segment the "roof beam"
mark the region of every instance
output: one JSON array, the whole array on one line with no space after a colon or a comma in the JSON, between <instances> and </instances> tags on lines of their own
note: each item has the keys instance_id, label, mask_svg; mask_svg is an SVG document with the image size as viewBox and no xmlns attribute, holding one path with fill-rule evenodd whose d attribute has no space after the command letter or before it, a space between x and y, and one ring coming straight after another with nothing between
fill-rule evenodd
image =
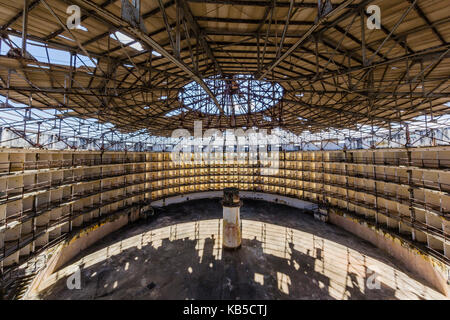
<instances>
[{"instance_id":1,"label":"roof beam","mask_svg":"<svg viewBox=\"0 0 450 320\"><path fill-rule=\"evenodd\" d=\"M365 115L361 113L350 111L346 109L337 109L330 107L321 105L317 105L309 104L305 102L297 100L283 99L281 100L285 103L293 104L305 107L312 109L327 111L344 114L347 115L361 119L362 118L366 118L385 122L389 123L393 120L392 119L381 117L366 115Z\"/></svg>"},{"instance_id":2,"label":"roof beam","mask_svg":"<svg viewBox=\"0 0 450 320\"><path fill-rule=\"evenodd\" d=\"M384 91L380 92L376 91L358 90L354 90L354 92L366 95L373 95L380 98L391 97L397 97L401 98L406 97L422 97L443 98L450 98L450 92L430 93L430 94L422 92L394 92ZM344 95L348 93L347 91L337 90L307 90L301 89L303 90L292 91L292 93L300 92L303 93L311 93L320 95L325 94L337 94Z\"/></svg>"},{"instance_id":3,"label":"roof beam","mask_svg":"<svg viewBox=\"0 0 450 320\"><path fill-rule=\"evenodd\" d=\"M162 0L158 0L158 2L163 19L166 30L167 33L169 38L170 44L172 48L174 53L176 54L176 51L175 42L172 35L171 30L171 29L166 12L163 4Z\"/></svg>"},{"instance_id":4,"label":"roof beam","mask_svg":"<svg viewBox=\"0 0 450 320\"><path fill-rule=\"evenodd\" d=\"M1 30L5 30L13 24L19 19L22 17L23 17L23 11L25 10L22 10L6 23L1 27ZM28 4L27 11L29 12L34 8L40 4L41 0L34 0Z\"/></svg>"},{"instance_id":5,"label":"roof beam","mask_svg":"<svg viewBox=\"0 0 450 320\"><path fill-rule=\"evenodd\" d=\"M377 62L367 66L362 65L353 67L344 68L337 70L325 72L321 77L316 79L316 81L322 80L333 77L338 76L342 76L347 74L376 68L378 67L396 63L406 60L423 60L423 61L431 59L437 55L441 54L450 48L450 44L428 49L418 52L393 58L379 62ZM301 80L311 79L312 76L307 75L302 77L285 79L284 81ZM450 53L443 57L446 58L450 58Z\"/></svg>"},{"instance_id":6,"label":"roof beam","mask_svg":"<svg viewBox=\"0 0 450 320\"><path fill-rule=\"evenodd\" d=\"M187 0L188 2L199 3L217 4L222 5L234 5L249 6L253 6L266 7L271 5L272 1L270 0L262 1L234 0ZM304 2L302 1L294 3L294 8L317 8L317 2ZM277 1L276 6L279 7L289 7L291 2L287 1ZM349 5L350 8L356 8L358 5Z\"/></svg>"},{"instance_id":7,"label":"roof beam","mask_svg":"<svg viewBox=\"0 0 450 320\"><path fill-rule=\"evenodd\" d=\"M45 36L45 40L50 40L56 37L64 32L66 30L63 28L61 28L53 32L46 37ZM103 9L104 8L113 3L117 1L118 0L107 0L100 5ZM89 18L89 15L84 14L80 19L80 22L82 22L88 18Z\"/></svg>"},{"instance_id":8,"label":"roof beam","mask_svg":"<svg viewBox=\"0 0 450 320\"><path fill-rule=\"evenodd\" d=\"M203 31L198 24L191 11L188 5L185 0L179 0L180 4L182 7L184 15L190 27L194 32L198 40L204 49L209 58L210 58L219 72L223 77L223 72L212 51L208 43L205 38L204 32Z\"/></svg>"},{"instance_id":9,"label":"roof beam","mask_svg":"<svg viewBox=\"0 0 450 320\"><path fill-rule=\"evenodd\" d=\"M438 31L434 25L433 27L433 25L422 10L417 3L413 6L415 10L418 14L426 23L432 30L441 42L443 44L447 43L446 42L442 36ZM415 2L412 0L406 0L410 3L412 4Z\"/></svg>"},{"instance_id":10,"label":"roof beam","mask_svg":"<svg viewBox=\"0 0 450 320\"><path fill-rule=\"evenodd\" d=\"M196 16L194 17L196 21L215 22L222 23L251 24L256 24L258 25L262 23L267 24L269 24L269 21L263 21L260 19L254 19L232 18L210 17L202 16ZM304 21L292 20L288 23L291 25L304 26L313 26L315 22L311 21ZM278 20L276 21L280 24L286 24L286 20Z\"/></svg>"},{"instance_id":11,"label":"roof beam","mask_svg":"<svg viewBox=\"0 0 450 320\"><path fill-rule=\"evenodd\" d=\"M334 16L341 11L351 4L355 0L347 0L331 11L329 13L318 19L316 23L296 42L283 54L267 67L266 70L261 73L258 77L259 81L263 78L278 65L285 59L298 47L305 42L305 40L311 36L313 32L317 30L320 26L330 18Z\"/></svg>"},{"instance_id":12,"label":"roof beam","mask_svg":"<svg viewBox=\"0 0 450 320\"><path fill-rule=\"evenodd\" d=\"M221 113L225 114L217 99L213 93L199 75L198 75L192 70L182 61L176 58L167 51L156 41L149 36L144 32L134 27L130 26L130 24L119 17L104 9L91 1L83 0L72 1L77 4L86 11L92 11L95 18L121 29L121 31L125 33L129 36L141 42L147 46L154 49L190 76L205 90Z\"/></svg>"}]
</instances>

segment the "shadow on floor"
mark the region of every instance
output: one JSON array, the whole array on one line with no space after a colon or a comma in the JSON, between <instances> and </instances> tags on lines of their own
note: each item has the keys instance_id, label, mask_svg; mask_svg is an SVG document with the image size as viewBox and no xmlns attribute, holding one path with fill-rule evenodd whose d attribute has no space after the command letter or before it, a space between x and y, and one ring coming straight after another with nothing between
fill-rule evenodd
<instances>
[{"instance_id":1,"label":"shadow on floor","mask_svg":"<svg viewBox=\"0 0 450 320\"><path fill-rule=\"evenodd\" d=\"M174 240L167 238L155 242L151 241L139 248L135 246L100 258L95 264L89 266L81 265L81 290L69 290L66 285L67 277L62 278L40 296L45 299L336 299L336 294L331 295L330 291L335 286L319 267L323 262L323 251L316 247L314 253L308 250L306 254L295 249L294 243L286 242L286 258L266 253L264 248L267 244L256 239L243 239L242 247L235 251L223 251L217 237L221 224L217 224L215 233L202 239L190 237ZM354 299L395 299L395 291L382 283L380 290L368 290L359 284L368 282L366 276L361 282L361 277L347 270L346 277L339 290L343 293L341 298ZM180 222L179 216L192 209L209 210L203 201L203 208L184 206L182 210L171 215L169 211L176 208L167 208L166 215L147 225L133 226L119 239L112 234L88 250L93 253L106 243L116 243L142 231L161 227L173 221ZM259 212L248 205L249 217ZM81 257L86 257L89 252L84 252ZM196 211L196 215L202 216L201 212ZM275 220L284 214L278 214ZM193 226L192 235L196 234Z\"/></svg>"}]
</instances>

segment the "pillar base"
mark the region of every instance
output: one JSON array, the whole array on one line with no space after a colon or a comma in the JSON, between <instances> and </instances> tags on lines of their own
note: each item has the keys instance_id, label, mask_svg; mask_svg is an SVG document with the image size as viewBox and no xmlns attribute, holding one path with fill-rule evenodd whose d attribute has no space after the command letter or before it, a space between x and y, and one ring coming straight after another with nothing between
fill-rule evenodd
<instances>
[{"instance_id":1,"label":"pillar base","mask_svg":"<svg viewBox=\"0 0 450 320\"><path fill-rule=\"evenodd\" d=\"M242 246L242 244L240 244L236 247L228 247L224 245L222 247L223 250L230 251L235 251L241 248Z\"/></svg>"}]
</instances>

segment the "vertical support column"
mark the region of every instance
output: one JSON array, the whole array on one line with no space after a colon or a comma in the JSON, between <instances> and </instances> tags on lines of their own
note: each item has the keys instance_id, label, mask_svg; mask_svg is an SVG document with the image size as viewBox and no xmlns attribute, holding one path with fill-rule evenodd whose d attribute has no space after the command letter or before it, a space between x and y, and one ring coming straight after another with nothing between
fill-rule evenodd
<instances>
[{"instance_id":1,"label":"vertical support column","mask_svg":"<svg viewBox=\"0 0 450 320\"><path fill-rule=\"evenodd\" d=\"M175 49L175 54L176 58L180 58L180 53L181 47L180 42L181 44L181 26L182 20L181 22L182 16L181 6L178 0L175 1L176 7L176 30Z\"/></svg>"},{"instance_id":2,"label":"vertical support column","mask_svg":"<svg viewBox=\"0 0 450 320\"><path fill-rule=\"evenodd\" d=\"M304 163L303 150L300 154L300 159L299 160L301 164L301 180L302 200L305 200L305 185L304 168Z\"/></svg>"},{"instance_id":3,"label":"vertical support column","mask_svg":"<svg viewBox=\"0 0 450 320\"><path fill-rule=\"evenodd\" d=\"M378 219L379 221L378 215L379 211L378 200L378 194L377 187L378 187L377 183L376 164L376 159L375 152L372 152L372 171L374 182L374 186L375 204L375 222L377 226L378 224Z\"/></svg>"},{"instance_id":4,"label":"vertical support column","mask_svg":"<svg viewBox=\"0 0 450 320\"><path fill-rule=\"evenodd\" d=\"M284 196L287 196L286 178L286 150L283 150L283 176L284 180L283 178L284 192Z\"/></svg>"},{"instance_id":5,"label":"vertical support column","mask_svg":"<svg viewBox=\"0 0 450 320\"><path fill-rule=\"evenodd\" d=\"M320 170L321 176L321 184L322 182L321 190L322 190L318 207L318 211L314 213L314 218L323 222L327 222L329 218L329 204L327 198L326 200L325 185L325 181L324 174L325 176L324 167L324 151L320 151L321 157L320 162L321 166Z\"/></svg>"},{"instance_id":6,"label":"vertical support column","mask_svg":"<svg viewBox=\"0 0 450 320\"><path fill-rule=\"evenodd\" d=\"M22 31L22 57L25 57L26 55L27 50L26 49L26 45L28 29L28 0L25 0L23 1L24 5L23 12Z\"/></svg>"},{"instance_id":7,"label":"vertical support column","mask_svg":"<svg viewBox=\"0 0 450 320\"><path fill-rule=\"evenodd\" d=\"M366 66L367 64L366 46L365 31L365 14L364 12L365 8L361 8L360 11L360 16L361 36L361 48L362 54L363 66Z\"/></svg>"},{"instance_id":8,"label":"vertical support column","mask_svg":"<svg viewBox=\"0 0 450 320\"><path fill-rule=\"evenodd\" d=\"M38 128L36 141L36 145L39 147L41 147L40 142L40 133L41 135L40 131L41 125L42 122L38 122L37 125L38 123Z\"/></svg>"},{"instance_id":9,"label":"vertical support column","mask_svg":"<svg viewBox=\"0 0 450 320\"><path fill-rule=\"evenodd\" d=\"M417 241L414 225L415 225L415 212L413 207L414 197L414 193L412 175L412 169L408 168L407 172L408 186L409 200L409 204L408 208L409 208L411 226L412 234L412 239L416 241ZM408 164L410 164L410 151L408 151Z\"/></svg>"},{"instance_id":10,"label":"vertical support column","mask_svg":"<svg viewBox=\"0 0 450 320\"><path fill-rule=\"evenodd\" d=\"M325 186L325 182L324 161L324 152L325 151L321 152L321 172L322 192L322 198L321 200L324 205L325 203L327 207L328 206L328 202L326 200Z\"/></svg>"},{"instance_id":11,"label":"vertical support column","mask_svg":"<svg viewBox=\"0 0 450 320\"><path fill-rule=\"evenodd\" d=\"M222 204L223 206L223 249L236 249L240 248L242 239L241 230L240 214L240 210L241 202L239 196L239 190L236 188L225 188L224 191Z\"/></svg>"},{"instance_id":12,"label":"vertical support column","mask_svg":"<svg viewBox=\"0 0 450 320\"><path fill-rule=\"evenodd\" d=\"M414 241L418 241L415 231L415 211L413 207L414 199L414 194L412 168L411 169L412 163L412 156L410 148L409 150L410 142L409 129L407 125L406 128L406 143L405 147L407 155L407 164L406 162L407 170L408 187L409 199L409 206L410 218L412 234L412 238Z\"/></svg>"},{"instance_id":13,"label":"vertical support column","mask_svg":"<svg viewBox=\"0 0 450 320\"><path fill-rule=\"evenodd\" d=\"M318 209L319 210L314 213L314 218L323 222L327 222L328 220L329 204L326 198L325 190L324 165L324 158L323 160L324 155L322 150L321 155L321 166L320 170L321 176L321 182L322 184L321 189L322 191L319 197L320 197L319 201L318 202Z\"/></svg>"},{"instance_id":14,"label":"vertical support column","mask_svg":"<svg viewBox=\"0 0 450 320\"><path fill-rule=\"evenodd\" d=\"M405 127L406 141L405 146L408 152L408 148L411 147L411 142L410 135L409 126L406 122ZM412 164L408 163L408 166ZM410 160L409 158L408 160Z\"/></svg>"},{"instance_id":15,"label":"vertical support column","mask_svg":"<svg viewBox=\"0 0 450 320\"><path fill-rule=\"evenodd\" d=\"M347 150L344 150L344 162L345 178L345 182L346 200L346 208L348 212L349 210L349 195L348 191L349 187L348 178L348 157Z\"/></svg>"}]
</instances>

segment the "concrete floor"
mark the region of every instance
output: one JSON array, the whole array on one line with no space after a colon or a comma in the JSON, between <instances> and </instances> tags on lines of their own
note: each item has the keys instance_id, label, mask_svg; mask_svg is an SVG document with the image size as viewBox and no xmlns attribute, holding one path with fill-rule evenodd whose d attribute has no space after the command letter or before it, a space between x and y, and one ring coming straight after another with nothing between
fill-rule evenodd
<instances>
[{"instance_id":1,"label":"concrete floor","mask_svg":"<svg viewBox=\"0 0 450 320\"><path fill-rule=\"evenodd\" d=\"M158 217L149 223L134 224L106 237L74 259L45 281L50 287L40 294L41 299L440 299L445 298L431 288L422 280L412 275L383 251L337 227L314 220L311 215L290 207L258 201L245 200L241 212L243 231L243 247L236 251L223 251L221 247L221 222L222 208L218 199L192 201L167 207L160 211ZM69 290L66 285L66 278L79 268L81 269L81 290Z\"/></svg>"}]
</instances>

